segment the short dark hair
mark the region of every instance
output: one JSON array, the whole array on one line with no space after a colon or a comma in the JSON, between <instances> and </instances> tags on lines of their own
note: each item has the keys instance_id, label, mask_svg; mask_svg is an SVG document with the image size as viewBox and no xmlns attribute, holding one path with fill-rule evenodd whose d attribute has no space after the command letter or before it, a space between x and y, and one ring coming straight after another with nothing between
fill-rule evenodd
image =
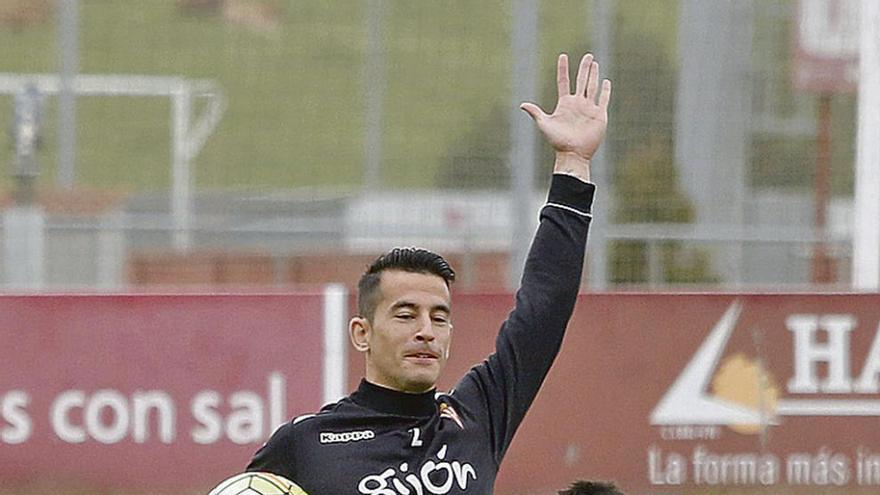
<instances>
[{"instance_id":1,"label":"short dark hair","mask_svg":"<svg viewBox=\"0 0 880 495\"><path fill-rule=\"evenodd\" d=\"M358 285L358 311L360 316L372 320L379 300L378 295L382 272L388 270L398 270L415 273L422 273L435 275L443 279L448 288L455 279L455 273L448 262L441 256L425 249L412 247L397 247L378 257L367 269L360 279Z\"/></svg>"},{"instance_id":2,"label":"short dark hair","mask_svg":"<svg viewBox=\"0 0 880 495\"><path fill-rule=\"evenodd\" d=\"M623 495L612 482L591 481L577 480L567 490L559 491L557 495Z\"/></svg>"}]
</instances>

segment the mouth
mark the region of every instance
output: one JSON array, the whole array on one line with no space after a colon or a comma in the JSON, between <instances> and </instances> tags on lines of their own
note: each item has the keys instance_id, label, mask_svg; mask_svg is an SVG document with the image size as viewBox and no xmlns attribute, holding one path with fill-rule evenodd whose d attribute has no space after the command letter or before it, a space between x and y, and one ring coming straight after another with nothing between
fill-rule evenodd
<instances>
[{"instance_id":1,"label":"mouth","mask_svg":"<svg viewBox=\"0 0 880 495\"><path fill-rule=\"evenodd\" d=\"M421 363L431 363L436 362L439 358L439 354L431 351L419 351L415 352L411 352L404 355L405 359Z\"/></svg>"}]
</instances>

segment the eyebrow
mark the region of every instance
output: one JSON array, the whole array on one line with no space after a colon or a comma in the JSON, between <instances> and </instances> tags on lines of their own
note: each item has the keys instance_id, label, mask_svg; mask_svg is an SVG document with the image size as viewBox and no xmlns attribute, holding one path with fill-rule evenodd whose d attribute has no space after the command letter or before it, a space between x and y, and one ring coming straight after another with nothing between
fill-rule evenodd
<instances>
[{"instance_id":1,"label":"eyebrow","mask_svg":"<svg viewBox=\"0 0 880 495\"><path fill-rule=\"evenodd\" d=\"M394 311L400 309L406 308L411 309L416 309L420 306L412 301L404 300L399 301L390 307L390 311ZM445 304L439 304L431 307L432 312L438 310L446 313L447 314L451 314L451 310L449 306Z\"/></svg>"}]
</instances>

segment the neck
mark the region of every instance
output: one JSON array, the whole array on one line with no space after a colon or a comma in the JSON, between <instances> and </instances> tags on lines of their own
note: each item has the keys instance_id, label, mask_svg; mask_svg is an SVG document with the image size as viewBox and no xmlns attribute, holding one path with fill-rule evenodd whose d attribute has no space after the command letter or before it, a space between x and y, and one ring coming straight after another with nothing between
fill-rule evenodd
<instances>
[{"instance_id":1,"label":"neck","mask_svg":"<svg viewBox=\"0 0 880 495\"><path fill-rule=\"evenodd\" d=\"M363 379L357 390L351 397L354 402L370 409L388 414L419 417L430 416L436 412L433 389L422 393L409 393L388 388L380 384L371 383L368 379Z\"/></svg>"}]
</instances>

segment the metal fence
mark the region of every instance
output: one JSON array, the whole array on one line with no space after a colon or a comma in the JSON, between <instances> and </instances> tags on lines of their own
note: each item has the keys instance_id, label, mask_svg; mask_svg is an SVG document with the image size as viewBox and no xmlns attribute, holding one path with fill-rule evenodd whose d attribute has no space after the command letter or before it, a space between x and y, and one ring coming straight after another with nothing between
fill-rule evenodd
<instances>
[{"instance_id":1,"label":"metal fence","mask_svg":"<svg viewBox=\"0 0 880 495\"><path fill-rule=\"evenodd\" d=\"M852 85L816 92L794 78L804 63L798 42L804 3L792 0L741 1L509 0L466 2L218 0L167 0L139 3L0 0L0 116L11 130L0 139L6 157L3 283L9 289L125 289L156 279L142 275L165 259L190 260L205 253L233 253L255 261L251 275L244 261L235 283L284 284L301 282L287 267L288 259L318 254L358 260L398 244L420 244L459 259L486 277L473 282L515 281L549 177L553 155L516 104L528 100L553 109L555 54L594 51L614 86L608 137L592 168L599 190L584 286L596 289L661 288L846 287L850 280L857 99ZM40 126L28 174L17 168L16 147L23 138L15 100L30 84L40 90ZM153 93L135 91L147 81L169 83ZM218 278L181 278L176 283L220 284ZM825 24L847 33L845 7L835 22Z\"/></svg>"}]
</instances>

